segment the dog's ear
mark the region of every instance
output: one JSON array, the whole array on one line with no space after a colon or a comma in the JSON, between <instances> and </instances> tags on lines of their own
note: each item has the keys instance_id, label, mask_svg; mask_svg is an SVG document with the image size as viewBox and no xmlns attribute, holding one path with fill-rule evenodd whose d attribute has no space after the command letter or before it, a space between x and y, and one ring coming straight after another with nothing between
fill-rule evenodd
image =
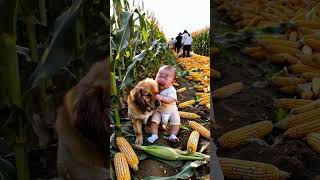
<instances>
[{"instance_id":1,"label":"dog's ear","mask_svg":"<svg viewBox=\"0 0 320 180\"><path fill-rule=\"evenodd\" d=\"M103 99L104 98L105 90L102 86L98 86L97 84L80 90L80 94L78 96L78 101L75 107L76 115L77 113L77 118L74 122L74 126L81 132L83 136L89 139L94 142L101 150L105 150L106 146L106 142L104 142L107 137L108 139L107 124L107 119L105 111L105 103Z\"/></svg>"},{"instance_id":2,"label":"dog's ear","mask_svg":"<svg viewBox=\"0 0 320 180\"><path fill-rule=\"evenodd\" d=\"M134 90L133 97L134 95L133 100L133 101L137 106L141 107L145 107L146 105L143 99L142 91L143 90L139 88L135 88Z\"/></svg>"}]
</instances>

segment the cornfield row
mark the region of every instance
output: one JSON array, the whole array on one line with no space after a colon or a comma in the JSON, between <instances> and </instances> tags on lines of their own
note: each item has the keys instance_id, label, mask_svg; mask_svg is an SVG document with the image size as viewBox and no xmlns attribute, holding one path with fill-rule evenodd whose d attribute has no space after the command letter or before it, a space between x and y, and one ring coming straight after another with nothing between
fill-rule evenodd
<instances>
[{"instance_id":1,"label":"cornfield row","mask_svg":"<svg viewBox=\"0 0 320 180\"><path fill-rule=\"evenodd\" d=\"M111 6L112 7L111 22L110 26L111 30L111 80L113 100L114 117L116 126L120 129L120 118L118 110L119 106L119 98L121 94L135 83L146 77L153 77L160 65L173 59L164 35L160 30L156 19L145 12L139 7L131 7L127 0L113 0Z\"/></svg>"},{"instance_id":2,"label":"cornfield row","mask_svg":"<svg viewBox=\"0 0 320 180\"><path fill-rule=\"evenodd\" d=\"M195 32L192 32L192 39L193 37L192 48L193 52L195 52L197 54L205 56L209 56L210 50L210 28L206 28Z\"/></svg>"},{"instance_id":3,"label":"cornfield row","mask_svg":"<svg viewBox=\"0 0 320 180\"><path fill-rule=\"evenodd\" d=\"M235 27L242 31L238 35L248 30L256 31L260 28L273 27L278 30L281 29L281 23L287 23L285 28L280 31L273 31L272 34L266 34L255 32L248 36L253 44L253 46L242 48L243 52L248 55L259 61L267 61L275 64L284 66L283 70L277 73L271 79L273 86L277 88L280 93L285 94L287 98L276 99L273 105L286 113L284 118L273 124L268 121L263 121L233 130L222 135L218 140L222 147L231 149L236 147L243 143L254 134L255 137L261 137L272 132L273 126L286 131L282 134L286 137L305 139L312 149L319 153L319 145L320 141L318 132L320 131L319 109L319 101L314 99L319 98L320 90L320 38L319 34L320 22L320 10L318 1L270 1L264 0L250 1L242 0L238 1L230 0L227 1L215 1L218 6L218 10L226 13L233 22ZM249 176L245 174L238 175L229 172L224 174L230 178L244 178ZM277 177L288 178L288 174L284 172L278 173ZM227 172L227 168L222 164L222 169ZM233 91L237 92L236 88L232 87Z\"/></svg>"}]
</instances>

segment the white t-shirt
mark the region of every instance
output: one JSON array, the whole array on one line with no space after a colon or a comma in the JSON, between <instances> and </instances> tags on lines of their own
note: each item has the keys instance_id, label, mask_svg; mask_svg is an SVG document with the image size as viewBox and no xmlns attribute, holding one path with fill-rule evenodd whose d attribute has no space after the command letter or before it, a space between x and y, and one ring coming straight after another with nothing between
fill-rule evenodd
<instances>
[{"instance_id":1,"label":"white t-shirt","mask_svg":"<svg viewBox=\"0 0 320 180\"><path fill-rule=\"evenodd\" d=\"M170 97L175 99L176 101L169 104L165 103L161 103L160 109L164 110L164 109L177 107L176 103L177 99L177 95L176 90L174 87L175 86L170 86L169 88L165 89L160 92L160 95L167 97Z\"/></svg>"},{"instance_id":2,"label":"white t-shirt","mask_svg":"<svg viewBox=\"0 0 320 180\"><path fill-rule=\"evenodd\" d=\"M182 36L182 44L187 45L191 45L192 41L192 39L191 34L189 37L188 33L184 33Z\"/></svg>"}]
</instances>

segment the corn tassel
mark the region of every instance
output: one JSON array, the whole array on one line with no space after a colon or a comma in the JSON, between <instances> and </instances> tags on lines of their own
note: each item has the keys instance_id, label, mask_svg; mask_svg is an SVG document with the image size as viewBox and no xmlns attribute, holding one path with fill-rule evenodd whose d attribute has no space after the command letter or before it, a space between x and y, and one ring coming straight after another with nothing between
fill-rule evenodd
<instances>
[{"instance_id":1,"label":"corn tassel","mask_svg":"<svg viewBox=\"0 0 320 180\"><path fill-rule=\"evenodd\" d=\"M129 167L125 158L125 155L122 153L116 153L114 157L114 166L117 179L118 180L129 180L131 179Z\"/></svg>"},{"instance_id":2,"label":"corn tassel","mask_svg":"<svg viewBox=\"0 0 320 180\"><path fill-rule=\"evenodd\" d=\"M289 116L282 120L274 124L274 126L283 129L288 129L295 126L308 122L318 119L320 115L320 108L319 108L309 111L296 115Z\"/></svg>"},{"instance_id":3,"label":"corn tassel","mask_svg":"<svg viewBox=\"0 0 320 180\"><path fill-rule=\"evenodd\" d=\"M181 110L182 109L189 106L193 105L195 102L195 100L190 100L179 104L178 106Z\"/></svg>"},{"instance_id":4,"label":"corn tassel","mask_svg":"<svg viewBox=\"0 0 320 180\"><path fill-rule=\"evenodd\" d=\"M269 133L272 131L273 127L272 123L269 121L263 121L259 122L242 127L228 132L222 135L218 140L219 143L225 148L233 148L238 146L246 142L248 138L253 138L255 137L260 138Z\"/></svg>"},{"instance_id":5,"label":"corn tassel","mask_svg":"<svg viewBox=\"0 0 320 180\"><path fill-rule=\"evenodd\" d=\"M202 136L210 140L210 131L198 123L194 121L189 121L189 126L194 130L199 132L201 136Z\"/></svg>"},{"instance_id":6,"label":"corn tassel","mask_svg":"<svg viewBox=\"0 0 320 180\"><path fill-rule=\"evenodd\" d=\"M200 116L194 113L180 111L178 112L180 117L180 118L189 119L198 119L202 116Z\"/></svg>"},{"instance_id":7,"label":"corn tassel","mask_svg":"<svg viewBox=\"0 0 320 180\"><path fill-rule=\"evenodd\" d=\"M196 152L197 148L200 135L198 131L194 131L190 134L187 144L187 150L189 153L193 153Z\"/></svg>"},{"instance_id":8,"label":"corn tassel","mask_svg":"<svg viewBox=\"0 0 320 180\"><path fill-rule=\"evenodd\" d=\"M295 138L299 138L303 137L309 133L316 132L320 131L320 118L316 119L316 120L304 123L288 129L284 134L284 136L292 137Z\"/></svg>"},{"instance_id":9,"label":"corn tassel","mask_svg":"<svg viewBox=\"0 0 320 180\"><path fill-rule=\"evenodd\" d=\"M320 134L318 133L311 133L307 135L306 139L308 143L312 148L313 149L317 152L320 153Z\"/></svg>"},{"instance_id":10,"label":"corn tassel","mask_svg":"<svg viewBox=\"0 0 320 180\"><path fill-rule=\"evenodd\" d=\"M289 178L290 174L284 171L279 170L277 167L270 164L263 163L259 162L249 161L236 159L226 158L219 158L219 160L224 176L229 179L233 179L262 180L280 180Z\"/></svg>"},{"instance_id":11,"label":"corn tassel","mask_svg":"<svg viewBox=\"0 0 320 180\"><path fill-rule=\"evenodd\" d=\"M129 166L134 170L136 171L138 170L138 166L139 162L138 158L136 154L129 143L125 138L121 137L117 137L116 139L116 143L121 152L124 154Z\"/></svg>"}]
</instances>

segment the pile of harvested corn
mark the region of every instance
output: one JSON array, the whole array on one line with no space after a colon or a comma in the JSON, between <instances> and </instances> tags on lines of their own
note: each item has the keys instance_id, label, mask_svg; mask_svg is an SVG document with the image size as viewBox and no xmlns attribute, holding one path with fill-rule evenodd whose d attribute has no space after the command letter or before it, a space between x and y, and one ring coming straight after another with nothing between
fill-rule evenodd
<instances>
[{"instance_id":1,"label":"pile of harvested corn","mask_svg":"<svg viewBox=\"0 0 320 180\"><path fill-rule=\"evenodd\" d=\"M268 61L275 64L284 66L283 71L272 77L271 82L281 93L286 94L288 98L275 99L274 106L280 108L287 112L288 116L272 125L271 122L260 122L243 127L224 134L218 141L224 148L233 148L241 144L245 143L248 138L255 137L262 137L272 131L273 126L285 130L284 136L292 138L305 138L306 142L317 152L320 152L320 101L315 99L320 98L320 5L319 1L312 1L294 0L290 1L284 0L217 0L216 2L218 11L225 12L239 30L254 27L259 27L276 26L283 22L290 22L293 26L289 28L282 34L261 34L254 37L254 45L243 49L244 53L260 61ZM225 165L221 160L222 168L227 178L249 178L245 173L240 175L228 174L230 167ZM222 91L223 95L218 96L225 97L226 91ZM280 173L286 176L287 178L287 173Z\"/></svg>"},{"instance_id":2,"label":"pile of harvested corn","mask_svg":"<svg viewBox=\"0 0 320 180\"><path fill-rule=\"evenodd\" d=\"M235 27L241 28L259 26L269 26L276 25L281 22L285 22L291 20L298 20L305 17L305 15L311 7L316 7L316 11L319 7L315 6L318 2L314 0L307 1L299 0L293 0L289 1L285 0L216 0L217 8L220 11L224 11L230 18L234 23ZM319 12L308 15L307 17L319 22Z\"/></svg>"}]
</instances>

